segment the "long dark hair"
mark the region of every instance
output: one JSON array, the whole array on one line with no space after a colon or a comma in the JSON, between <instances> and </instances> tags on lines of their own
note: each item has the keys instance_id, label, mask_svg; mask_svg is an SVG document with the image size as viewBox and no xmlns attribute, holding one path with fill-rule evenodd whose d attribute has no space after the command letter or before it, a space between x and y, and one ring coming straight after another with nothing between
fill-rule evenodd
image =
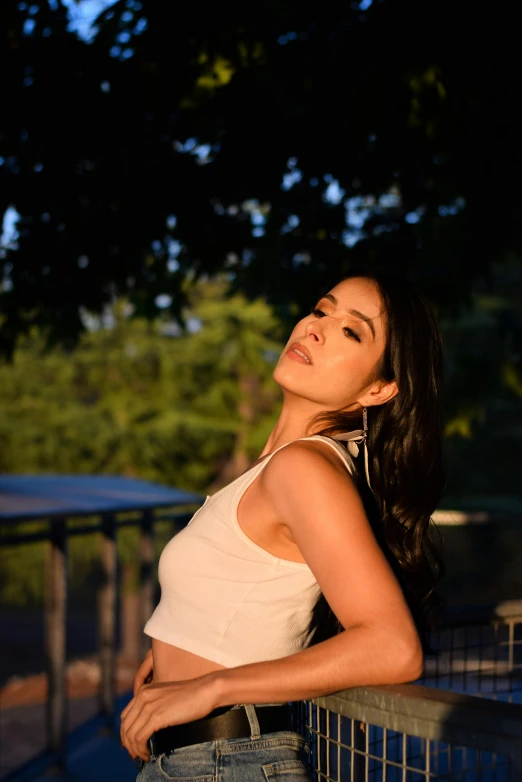
<instances>
[{"instance_id":1,"label":"long dark hair","mask_svg":"<svg viewBox=\"0 0 522 782\"><path fill-rule=\"evenodd\" d=\"M440 501L444 486L441 447L441 390L443 370L443 353L442 338L434 311L428 299L410 282L388 276L362 273L349 276L371 280L376 284L383 303L386 342L383 355L372 379L396 380L399 393L385 404L368 408L368 431L369 471L373 495L363 478L359 482L363 501L375 534L400 583L424 644L427 640L427 632L437 625L443 602L434 589L444 571L440 548L440 539L430 517ZM314 433L329 436L342 432L362 428L362 409L348 412L329 412L315 417L310 426ZM330 610L330 633L343 630ZM362 447L357 461L364 478Z\"/></svg>"}]
</instances>

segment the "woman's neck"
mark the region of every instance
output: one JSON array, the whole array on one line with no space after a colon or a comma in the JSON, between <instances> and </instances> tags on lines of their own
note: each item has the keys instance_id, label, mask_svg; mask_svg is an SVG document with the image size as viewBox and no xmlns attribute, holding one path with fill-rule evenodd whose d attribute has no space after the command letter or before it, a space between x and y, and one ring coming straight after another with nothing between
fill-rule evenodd
<instances>
[{"instance_id":1,"label":"woman's neck","mask_svg":"<svg viewBox=\"0 0 522 782\"><path fill-rule=\"evenodd\" d=\"M310 423L315 415L320 411L311 407L307 400L293 400L289 401L285 399L278 419L270 435L260 456L260 458L272 452L278 448L288 443L306 436L311 433L308 431Z\"/></svg>"}]
</instances>

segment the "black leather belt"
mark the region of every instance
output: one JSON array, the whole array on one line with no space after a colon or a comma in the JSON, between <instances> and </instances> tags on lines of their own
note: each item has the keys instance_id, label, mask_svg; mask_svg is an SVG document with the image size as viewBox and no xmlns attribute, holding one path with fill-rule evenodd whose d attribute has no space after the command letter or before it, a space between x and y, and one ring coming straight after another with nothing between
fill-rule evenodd
<instances>
[{"instance_id":1,"label":"black leather belt","mask_svg":"<svg viewBox=\"0 0 522 782\"><path fill-rule=\"evenodd\" d=\"M250 737L252 732L244 706L240 708L225 707L215 710L205 717L201 719L186 723L161 729L153 734L151 741L153 751L156 756L164 753L168 753L176 748L219 739ZM287 704L273 706L260 706L255 708L261 734L287 730L294 730L291 717L291 706Z\"/></svg>"}]
</instances>

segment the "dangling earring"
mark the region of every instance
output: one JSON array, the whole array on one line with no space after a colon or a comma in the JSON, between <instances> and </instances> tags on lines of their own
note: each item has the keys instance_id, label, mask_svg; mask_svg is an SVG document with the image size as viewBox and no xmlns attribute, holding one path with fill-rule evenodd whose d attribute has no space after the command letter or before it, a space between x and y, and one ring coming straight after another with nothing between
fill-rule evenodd
<instances>
[{"instance_id":1,"label":"dangling earring","mask_svg":"<svg viewBox=\"0 0 522 782\"><path fill-rule=\"evenodd\" d=\"M367 407L362 407L363 425L363 429L351 432L341 433L337 435L333 435L333 439L340 441L346 441L346 446L350 454L356 458L359 453L358 445L362 443L364 448L365 475L369 488L373 492L369 476L369 459L367 443L368 433Z\"/></svg>"},{"instance_id":2,"label":"dangling earring","mask_svg":"<svg viewBox=\"0 0 522 782\"><path fill-rule=\"evenodd\" d=\"M370 481L369 472L369 459L367 443L368 435L368 428L367 409L365 405L363 408L363 442L364 452L365 472L367 481L369 488L373 491Z\"/></svg>"}]
</instances>

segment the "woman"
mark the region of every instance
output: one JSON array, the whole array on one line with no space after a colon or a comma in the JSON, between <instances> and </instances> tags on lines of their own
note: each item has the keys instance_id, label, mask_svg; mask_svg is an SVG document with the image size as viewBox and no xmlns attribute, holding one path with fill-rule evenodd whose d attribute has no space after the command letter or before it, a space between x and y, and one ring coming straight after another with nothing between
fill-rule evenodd
<instances>
[{"instance_id":1,"label":"woman","mask_svg":"<svg viewBox=\"0 0 522 782\"><path fill-rule=\"evenodd\" d=\"M285 775L286 781L309 779L304 740L291 729L287 702L308 699L354 686L407 682L422 674L423 658L420 634L434 603L435 560L427 530L442 490L440 450L439 390L442 362L441 337L429 303L406 283L364 275L345 279L329 291L295 327L275 369L274 378L283 390L283 409L262 453L251 469L206 501L187 527L170 541L160 559L161 601L145 629L154 642L135 680L134 697L122 714L121 742L133 757L146 761L139 779L198 778L208 781L230 775L253 782ZM326 601L339 631L318 643L322 633L320 600Z\"/></svg>"}]
</instances>

